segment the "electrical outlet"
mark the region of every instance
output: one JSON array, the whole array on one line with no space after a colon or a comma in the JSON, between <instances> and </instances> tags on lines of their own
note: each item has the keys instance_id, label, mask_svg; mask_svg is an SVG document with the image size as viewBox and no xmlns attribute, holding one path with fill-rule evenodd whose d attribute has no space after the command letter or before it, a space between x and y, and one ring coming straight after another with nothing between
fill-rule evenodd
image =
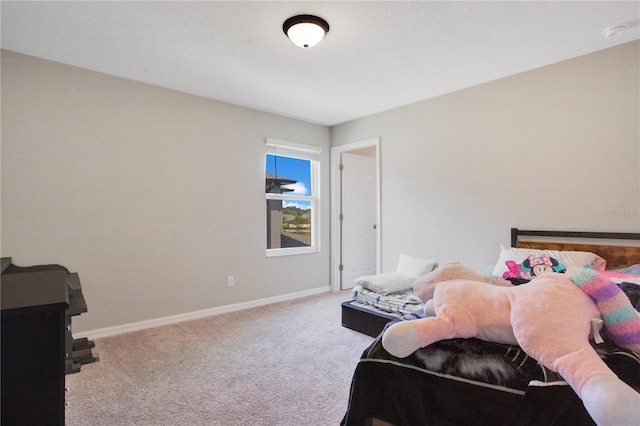
<instances>
[{"instance_id":1,"label":"electrical outlet","mask_svg":"<svg viewBox=\"0 0 640 426\"><path fill-rule=\"evenodd\" d=\"M226 281L227 288L228 287L233 287L235 283L234 282L234 276L227 276Z\"/></svg>"}]
</instances>

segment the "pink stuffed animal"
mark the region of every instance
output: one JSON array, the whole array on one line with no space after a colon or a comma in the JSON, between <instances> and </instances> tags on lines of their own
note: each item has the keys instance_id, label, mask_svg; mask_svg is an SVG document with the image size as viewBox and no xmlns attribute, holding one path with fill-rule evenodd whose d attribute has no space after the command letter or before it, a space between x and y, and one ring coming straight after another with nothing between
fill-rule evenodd
<instances>
[{"instance_id":1,"label":"pink stuffed animal","mask_svg":"<svg viewBox=\"0 0 640 426\"><path fill-rule=\"evenodd\" d=\"M590 415L598 425L617 425L640 424L640 395L616 376L599 357L589 342L592 326L592 319L601 317L601 311L611 310L611 300L623 305L622 311L628 316L627 326L633 328L619 333L623 336L640 336L640 318L625 297L634 314L624 309L624 300L615 297L599 307L587 293L596 293L604 285L594 271L579 268L565 274L547 273L521 286L488 285L487 280L472 270L457 263L448 263L417 280L414 286L417 294L425 304L425 311L432 310L436 316L414 320L397 322L388 328L382 338L382 344L389 353L400 358L407 357L416 350L443 339L475 337L487 341L520 346L529 355L564 378L579 396ZM627 345L616 343L638 352L640 345L635 341Z\"/></svg>"}]
</instances>

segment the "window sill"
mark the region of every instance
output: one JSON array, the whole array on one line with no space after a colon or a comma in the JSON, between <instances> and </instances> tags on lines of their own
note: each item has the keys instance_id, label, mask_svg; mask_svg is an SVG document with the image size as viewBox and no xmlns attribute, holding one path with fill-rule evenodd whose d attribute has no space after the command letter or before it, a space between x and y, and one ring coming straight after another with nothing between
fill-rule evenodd
<instances>
[{"instance_id":1,"label":"window sill","mask_svg":"<svg viewBox=\"0 0 640 426\"><path fill-rule=\"evenodd\" d=\"M276 257L294 255L316 253L320 251L315 247L301 247L299 248L291 248L269 249L266 250L266 257Z\"/></svg>"}]
</instances>

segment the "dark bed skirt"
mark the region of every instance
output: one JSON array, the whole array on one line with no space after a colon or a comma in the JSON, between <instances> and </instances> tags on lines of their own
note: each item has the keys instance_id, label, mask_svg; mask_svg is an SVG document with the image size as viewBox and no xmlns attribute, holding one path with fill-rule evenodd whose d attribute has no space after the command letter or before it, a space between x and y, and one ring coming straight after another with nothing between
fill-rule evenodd
<instances>
[{"instance_id":1,"label":"dark bed skirt","mask_svg":"<svg viewBox=\"0 0 640 426\"><path fill-rule=\"evenodd\" d=\"M342 302L342 326L370 336L375 337L379 335L387 324L391 321L399 320L395 316L379 311L375 311L361 307L356 304L352 301Z\"/></svg>"}]
</instances>

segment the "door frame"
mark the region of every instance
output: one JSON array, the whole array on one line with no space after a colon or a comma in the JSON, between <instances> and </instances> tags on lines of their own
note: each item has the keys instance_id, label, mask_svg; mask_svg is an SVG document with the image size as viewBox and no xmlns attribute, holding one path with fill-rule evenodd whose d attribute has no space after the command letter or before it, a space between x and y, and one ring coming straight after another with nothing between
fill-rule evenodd
<instances>
[{"instance_id":1,"label":"door frame","mask_svg":"<svg viewBox=\"0 0 640 426\"><path fill-rule=\"evenodd\" d=\"M380 155L380 137L377 137L334 147L331 148L331 256L331 287L332 291L341 291L341 272L339 269L341 258L341 245L342 241L341 230L341 224L339 218L341 207L341 179L339 167L342 153L370 147L374 147L376 156L375 160L376 174L376 273L380 273L381 255L381 183L380 166L381 162Z\"/></svg>"}]
</instances>

